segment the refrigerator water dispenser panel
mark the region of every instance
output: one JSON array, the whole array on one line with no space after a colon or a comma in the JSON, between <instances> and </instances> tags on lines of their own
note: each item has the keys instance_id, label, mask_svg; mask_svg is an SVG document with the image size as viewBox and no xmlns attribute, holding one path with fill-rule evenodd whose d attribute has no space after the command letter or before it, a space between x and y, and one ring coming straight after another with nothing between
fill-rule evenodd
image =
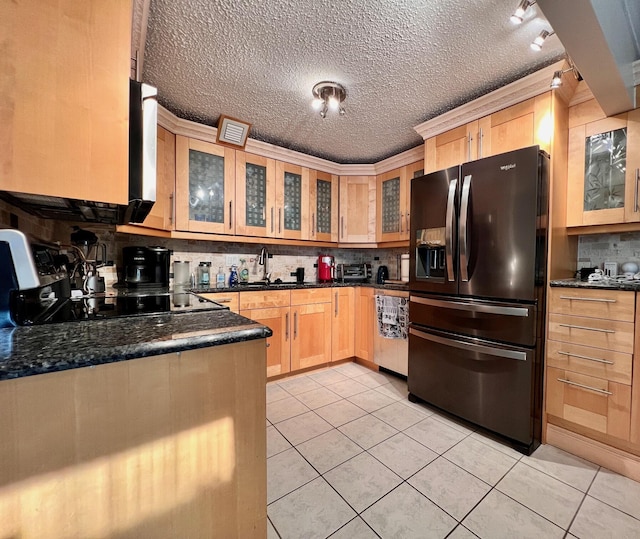
<instances>
[{"instance_id":1,"label":"refrigerator water dispenser panel","mask_svg":"<svg viewBox=\"0 0 640 539\"><path fill-rule=\"evenodd\" d=\"M421 229L416 230L416 279L423 279L444 280L446 273L445 227Z\"/></svg>"}]
</instances>

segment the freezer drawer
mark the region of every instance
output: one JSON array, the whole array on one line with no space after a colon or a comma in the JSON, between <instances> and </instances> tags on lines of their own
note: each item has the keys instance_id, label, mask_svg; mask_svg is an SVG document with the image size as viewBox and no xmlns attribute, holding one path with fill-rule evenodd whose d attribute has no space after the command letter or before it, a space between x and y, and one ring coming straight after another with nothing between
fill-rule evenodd
<instances>
[{"instance_id":1,"label":"freezer drawer","mask_svg":"<svg viewBox=\"0 0 640 539\"><path fill-rule=\"evenodd\" d=\"M541 395L539 375L540 369L535 363L535 350L502 345L428 330L411 325L409 332L409 364L408 387L411 394L448 412L513 440L522 452L532 451L535 440L539 440L541 407L539 400Z\"/></svg>"},{"instance_id":2,"label":"freezer drawer","mask_svg":"<svg viewBox=\"0 0 640 539\"><path fill-rule=\"evenodd\" d=\"M417 294L411 294L410 301L409 321L414 324L444 331L467 335L477 338L532 347L536 344L536 324L537 310L536 305L493 302L469 299L424 296Z\"/></svg>"}]
</instances>

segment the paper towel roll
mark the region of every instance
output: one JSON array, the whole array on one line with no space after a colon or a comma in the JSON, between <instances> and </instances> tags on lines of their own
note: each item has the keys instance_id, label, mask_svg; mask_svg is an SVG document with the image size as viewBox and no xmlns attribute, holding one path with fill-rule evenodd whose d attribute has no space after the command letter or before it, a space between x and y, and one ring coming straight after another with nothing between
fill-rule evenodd
<instances>
[{"instance_id":1,"label":"paper towel roll","mask_svg":"<svg viewBox=\"0 0 640 539\"><path fill-rule=\"evenodd\" d=\"M401 255L401 273L400 280L406 282L410 281L409 280L409 254L407 253Z\"/></svg>"}]
</instances>

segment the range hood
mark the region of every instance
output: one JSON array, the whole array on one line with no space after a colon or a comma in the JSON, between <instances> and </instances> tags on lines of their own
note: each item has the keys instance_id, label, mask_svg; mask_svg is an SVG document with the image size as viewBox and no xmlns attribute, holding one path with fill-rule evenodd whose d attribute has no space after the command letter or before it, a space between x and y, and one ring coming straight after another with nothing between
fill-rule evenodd
<instances>
[{"instance_id":1,"label":"range hood","mask_svg":"<svg viewBox=\"0 0 640 539\"><path fill-rule=\"evenodd\" d=\"M0 198L25 211L42 218L102 223L117 224L142 223L155 203L156 195L157 110L157 88L130 79L129 151L129 203L125 205L24 193L5 191L0 191Z\"/></svg>"}]
</instances>

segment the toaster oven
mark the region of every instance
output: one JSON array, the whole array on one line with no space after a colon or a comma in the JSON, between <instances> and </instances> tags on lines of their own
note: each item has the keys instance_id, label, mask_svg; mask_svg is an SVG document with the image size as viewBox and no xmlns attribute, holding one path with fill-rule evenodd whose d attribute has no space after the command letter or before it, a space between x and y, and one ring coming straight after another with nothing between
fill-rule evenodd
<instances>
[{"instance_id":1,"label":"toaster oven","mask_svg":"<svg viewBox=\"0 0 640 539\"><path fill-rule=\"evenodd\" d=\"M336 280L339 282L354 282L362 283L369 282L372 276L371 264L367 263L361 263L359 264L337 264L336 269Z\"/></svg>"}]
</instances>

